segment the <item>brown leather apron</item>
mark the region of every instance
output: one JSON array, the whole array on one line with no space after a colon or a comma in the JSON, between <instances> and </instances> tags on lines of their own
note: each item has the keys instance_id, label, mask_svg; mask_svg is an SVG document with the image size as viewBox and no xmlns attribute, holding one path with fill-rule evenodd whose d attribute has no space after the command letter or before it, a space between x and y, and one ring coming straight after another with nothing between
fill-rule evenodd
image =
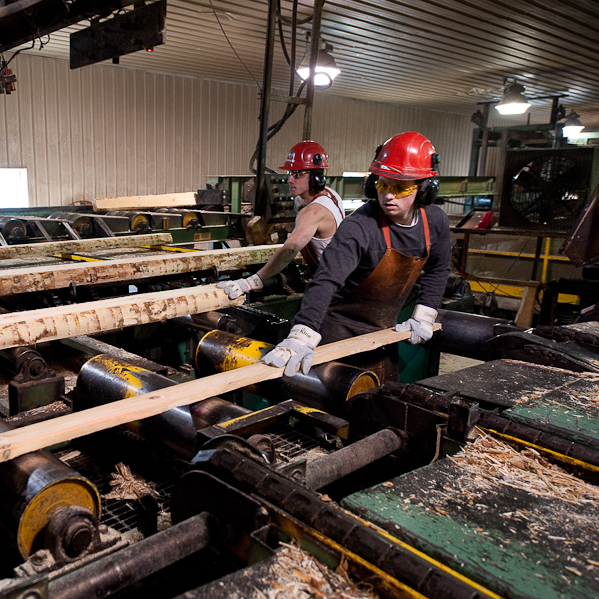
<instances>
[{"instance_id":1,"label":"brown leather apron","mask_svg":"<svg viewBox=\"0 0 599 599\"><path fill-rule=\"evenodd\" d=\"M382 329L392 327L396 324L398 315L415 283L430 253L430 232L425 210L420 207L420 213L424 231L426 249L423 257L409 257L392 248L388 220L377 202L381 225L387 248L383 256L371 274L344 298L330 306L319 332L322 336L321 345ZM377 372L381 381L398 378L398 360L396 344L351 357L346 362Z\"/></svg>"},{"instance_id":2,"label":"brown leather apron","mask_svg":"<svg viewBox=\"0 0 599 599\"><path fill-rule=\"evenodd\" d=\"M300 251L304 260L308 266L312 276L314 275L319 265L319 261L316 255L310 250L310 243L300 250ZM339 210L341 214L343 221L344 217L344 213L340 206L336 197L325 189L323 192L317 194L312 201L319 197L325 196L332 200L335 205Z\"/></svg>"}]
</instances>

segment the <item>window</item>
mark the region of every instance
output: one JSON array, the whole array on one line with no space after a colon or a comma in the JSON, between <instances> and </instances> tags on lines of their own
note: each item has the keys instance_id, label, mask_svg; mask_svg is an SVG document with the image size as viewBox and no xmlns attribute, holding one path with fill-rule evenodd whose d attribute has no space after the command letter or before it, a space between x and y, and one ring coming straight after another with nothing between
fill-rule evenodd
<instances>
[{"instance_id":1,"label":"window","mask_svg":"<svg viewBox=\"0 0 599 599\"><path fill-rule=\"evenodd\" d=\"M27 176L27 169L23 168L0 168L0 208L10 208L29 207Z\"/></svg>"}]
</instances>

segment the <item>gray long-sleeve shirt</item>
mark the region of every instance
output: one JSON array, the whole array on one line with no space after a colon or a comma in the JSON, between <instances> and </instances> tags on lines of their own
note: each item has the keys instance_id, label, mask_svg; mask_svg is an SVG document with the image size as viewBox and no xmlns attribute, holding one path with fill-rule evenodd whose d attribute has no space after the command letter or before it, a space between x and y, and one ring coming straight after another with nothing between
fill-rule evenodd
<instances>
[{"instance_id":1,"label":"gray long-sleeve shirt","mask_svg":"<svg viewBox=\"0 0 599 599\"><path fill-rule=\"evenodd\" d=\"M318 331L330 305L345 297L371 273L378 264L387 248L378 216L376 201L369 201L344 220L322 255L320 265L313 279L307 287L299 311L293 320L293 324L304 324ZM437 309L440 303L450 271L451 249L448 217L442 209L432 204L426 210L430 232L431 250L421 275L418 303ZM425 240L422 220L419 215L417 222L409 227L390 223L391 247L407 256L422 257L425 251Z\"/></svg>"}]
</instances>

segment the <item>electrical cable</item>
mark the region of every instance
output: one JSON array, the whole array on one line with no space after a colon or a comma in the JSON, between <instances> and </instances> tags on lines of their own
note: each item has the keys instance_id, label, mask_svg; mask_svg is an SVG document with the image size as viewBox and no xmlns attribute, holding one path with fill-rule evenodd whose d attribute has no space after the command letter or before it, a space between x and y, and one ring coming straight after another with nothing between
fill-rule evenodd
<instances>
[{"instance_id":1,"label":"electrical cable","mask_svg":"<svg viewBox=\"0 0 599 599\"><path fill-rule=\"evenodd\" d=\"M235 49L228 37L221 23L216 10L213 5L212 0L209 0L213 13L222 32L226 40L234 53L237 57L239 61L251 77L259 89L261 90L260 84L257 81L249 69L245 64Z\"/></svg>"},{"instance_id":2,"label":"electrical cable","mask_svg":"<svg viewBox=\"0 0 599 599\"><path fill-rule=\"evenodd\" d=\"M285 123L293 114L299 105L289 103L282 117L275 123L269 126L267 137L267 142L282 128ZM258 142L256 148L250 159L249 165L249 169L252 174L258 174L254 167L254 163L257 157L259 151ZM303 81L298 88L296 97L299 97L307 82ZM265 171L271 174L276 174L275 170L265 167Z\"/></svg>"}]
</instances>

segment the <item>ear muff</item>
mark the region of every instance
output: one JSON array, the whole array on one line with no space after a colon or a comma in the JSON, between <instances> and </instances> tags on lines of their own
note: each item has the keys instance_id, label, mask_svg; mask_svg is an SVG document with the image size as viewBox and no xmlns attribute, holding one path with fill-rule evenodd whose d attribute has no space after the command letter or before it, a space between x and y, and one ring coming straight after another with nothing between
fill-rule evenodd
<instances>
[{"instance_id":1,"label":"ear muff","mask_svg":"<svg viewBox=\"0 0 599 599\"><path fill-rule=\"evenodd\" d=\"M309 190L313 193L318 193L324 190L326 183L326 178L323 172L318 170L310 171L309 180Z\"/></svg>"},{"instance_id":2,"label":"ear muff","mask_svg":"<svg viewBox=\"0 0 599 599\"><path fill-rule=\"evenodd\" d=\"M375 187L375 183L378 179L378 175L370 174L366 180L363 187L363 192L366 198L373 199L377 199L378 195Z\"/></svg>"},{"instance_id":3,"label":"ear muff","mask_svg":"<svg viewBox=\"0 0 599 599\"><path fill-rule=\"evenodd\" d=\"M417 194L415 200L416 203L422 206L427 206L435 202L439 188L439 181L437 177L432 177L430 178L424 179L419 182Z\"/></svg>"}]
</instances>

